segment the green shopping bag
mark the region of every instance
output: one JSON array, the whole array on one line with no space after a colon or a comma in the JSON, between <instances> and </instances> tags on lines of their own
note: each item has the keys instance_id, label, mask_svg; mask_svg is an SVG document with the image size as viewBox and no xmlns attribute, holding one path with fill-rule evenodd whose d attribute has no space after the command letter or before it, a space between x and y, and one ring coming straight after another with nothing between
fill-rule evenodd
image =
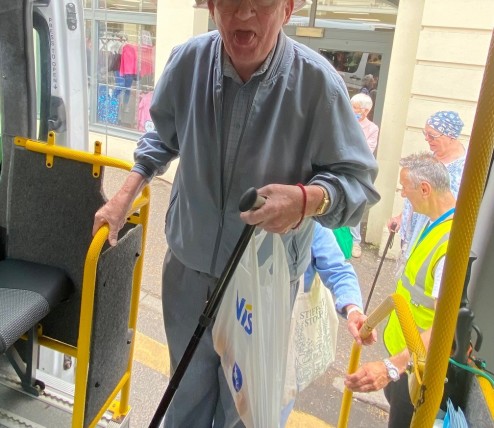
<instances>
[{"instance_id":1,"label":"green shopping bag","mask_svg":"<svg viewBox=\"0 0 494 428\"><path fill-rule=\"evenodd\" d=\"M337 242L345 257L345 259L350 259L351 257L353 243L353 239L349 227L345 226L337 229L333 229L333 232L336 238Z\"/></svg>"}]
</instances>

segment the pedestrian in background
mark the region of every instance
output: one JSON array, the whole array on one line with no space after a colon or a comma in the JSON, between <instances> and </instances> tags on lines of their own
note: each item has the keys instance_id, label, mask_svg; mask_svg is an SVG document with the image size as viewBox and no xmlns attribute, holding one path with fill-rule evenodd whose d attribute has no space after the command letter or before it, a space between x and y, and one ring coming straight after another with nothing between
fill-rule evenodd
<instances>
[{"instance_id":1,"label":"pedestrian in background","mask_svg":"<svg viewBox=\"0 0 494 428\"><path fill-rule=\"evenodd\" d=\"M370 95L371 91L375 89L376 84L376 80L372 74L366 74L362 79L362 86L359 93L365 94L366 95Z\"/></svg>"},{"instance_id":2,"label":"pedestrian in background","mask_svg":"<svg viewBox=\"0 0 494 428\"><path fill-rule=\"evenodd\" d=\"M458 140L464 124L457 112L451 111L439 111L429 117L422 132L434 156L446 166L450 176L451 190L456 199L460 186L466 158L466 150L462 143ZM390 231L393 221L397 224L396 230L400 230L402 245L402 259L399 270L400 271L409 255L413 244L417 238L420 231L429 220L424 214L416 213L407 197L404 201L404 207L402 213L388 220L387 226Z\"/></svg>"},{"instance_id":3,"label":"pedestrian in background","mask_svg":"<svg viewBox=\"0 0 494 428\"><path fill-rule=\"evenodd\" d=\"M456 201L450 189L449 173L443 163L432 153L423 152L418 154L413 154L400 161L401 169L400 173L401 195L409 200L415 212L424 214L431 222L421 229L419 235L412 248L401 277L398 281L395 292L405 298L414 320L421 333L422 340L427 350L429 343L436 305L439 294L444 264ZM353 392L368 392L383 389L390 405L388 428L401 428L410 426L414 408L410 399L406 369L411 358L395 311L392 311L384 331L384 340L389 356L383 360L364 364L354 373L346 376L345 386Z\"/></svg>"},{"instance_id":4,"label":"pedestrian in background","mask_svg":"<svg viewBox=\"0 0 494 428\"><path fill-rule=\"evenodd\" d=\"M165 229L169 249L164 260L162 296L165 329L170 353L171 371L175 371L207 302L247 222L271 232L282 234L290 272L292 297L296 295L299 279L309 264L314 219L328 227L358 223L367 204L374 204L379 198L373 184L378 170L354 115L343 80L325 59L311 49L288 38L282 30L294 10L294 0L196 0L199 7L207 7L218 30L194 38L174 49L155 89L150 111L156 130L142 135L135 153L135 165L122 187L111 200L95 214L94 232L105 222L110 226L109 242L113 245L134 199L145 183L166 169L172 160L180 156L180 161L172 188ZM206 330L166 414L164 427L242 427L221 366L220 357L214 352L210 325ZM265 204L256 211L239 214L238 207L240 196L253 185L265 199Z\"/></svg>"},{"instance_id":5,"label":"pedestrian in background","mask_svg":"<svg viewBox=\"0 0 494 428\"><path fill-rule=\"evenodd\" d=\"M373 104L372 100L369 95L362 93L358 93L351 98L351 104L357 120L361 127L365 137L368 146L371 152L375 154L378 142L379 128L377 125L368 119L368 113L372 110ZM362 252L361 245L361 225L360 222L355 226L350 227L350 231L352 236L352 257L358 258L361 257Z\"/></svg>"}]
</instances>

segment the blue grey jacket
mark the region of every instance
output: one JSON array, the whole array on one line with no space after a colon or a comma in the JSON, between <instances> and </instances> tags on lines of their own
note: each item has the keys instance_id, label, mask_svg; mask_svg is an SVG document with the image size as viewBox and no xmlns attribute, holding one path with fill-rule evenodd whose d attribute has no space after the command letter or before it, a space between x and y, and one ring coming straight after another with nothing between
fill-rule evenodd
<instances>
[{"instance_id":1,"label":"blue grey jacket","mask_svg":"<svg viewBox=\"0 0 494 428\"><path fill-rule=\"evenodd\" d=\"M355 119L343 81L329 63L315 52L280 33L274 55L266 72L257 78L262 79L253 100L239 145L227 154L224 165L221 157L222 121L222 41L219 32L211 32L195 38L174 49L155 90L150 112L157 131L144 134L136 148L134 170L151 179L155 174L164 172L171 160L180 155L180 161L173 185L165 228L168 245L178 259L189 268L215 276L219 276L237 242L244 225L239 216L238 204L240 196L249 188L273 183L284 184L308 183L325 185L333 203L327 214L316 219L327 226L338 227L345 224L356 225L362 216L366 204L376 203L380 197L372 185L377 173L377 165L365 141L361 128ZM299 229L283 236L292 280L301 276L309 262L313 223L307 218Z\"/></svg>"}]
</instances>

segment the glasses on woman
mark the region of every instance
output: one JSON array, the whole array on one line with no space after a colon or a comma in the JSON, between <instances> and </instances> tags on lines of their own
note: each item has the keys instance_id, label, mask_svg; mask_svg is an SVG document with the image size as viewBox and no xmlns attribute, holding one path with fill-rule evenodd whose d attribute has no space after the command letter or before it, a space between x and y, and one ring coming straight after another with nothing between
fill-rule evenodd
<instances>
[{"instance_id":1,"label":"glasses on woman","mask_svg":"<svg viewBox=\"0 0 494 428\"><path fill-rule=\"evenodd\" d=\"M279 0L247 0L255 10L261 12L265 14L269 14L275 11L279 3ZM214 5L220 12L225 13L233 13L237 11L244 0L213 0Z\"/></svg>"},{"instance_id":2,"label":"glasses on woman","mask_svg":"<svg viewBox=\"0 0 494 428\"><path fill-rule=\"evenodd\" d=\"M445 134L434 135L424 130L422 130L423 135L427 138L435 139L439 138Z\"/></svg>"}]
</instances>

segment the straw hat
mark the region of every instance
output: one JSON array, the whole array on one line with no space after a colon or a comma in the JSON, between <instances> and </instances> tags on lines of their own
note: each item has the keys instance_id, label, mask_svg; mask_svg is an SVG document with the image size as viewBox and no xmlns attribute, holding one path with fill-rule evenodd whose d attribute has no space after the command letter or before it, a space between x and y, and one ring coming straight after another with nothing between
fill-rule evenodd
<instances>
[{"instance_id":1,"label":"straw hat","mask_svg":"<svg viewBox=\"0 0 494 428\"><path fill-rule=\"evenodd\" d=\"M311 0L294 0L294 8L293 12L295 12L303 8L304 6L312 4ZM194 7L206 9L207 7L207 0L195 0L195 4L196 3Z\"/></svg>"}]
</instances>

